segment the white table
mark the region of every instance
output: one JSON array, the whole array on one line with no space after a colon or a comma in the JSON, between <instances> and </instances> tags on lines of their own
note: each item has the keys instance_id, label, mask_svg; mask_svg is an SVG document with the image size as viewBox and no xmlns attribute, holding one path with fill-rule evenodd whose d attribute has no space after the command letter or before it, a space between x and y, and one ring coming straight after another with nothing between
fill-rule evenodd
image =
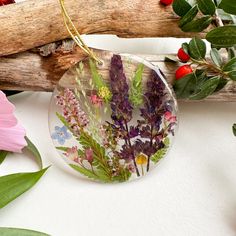
<instances>
[{"instance_id":1,"label":"white table","mask_svg":"<svg viewBox=\"0 0 236 236\"><path fill-rule=\"evenodd\" d=\"M72 170L66 167L54 148L49 135L47 120L48 107L51 93L38 93L26 92L15 96L10 99L17 107L16 115L26 127L28 135L38 147L42 155L45 166L53 164L47 173L34 188L0 211L0 226L28 228L45 232L55 236L134 236L232 236L236 234L236 139L232 134L231 129L232 123L236 122L236 103L179 103L181 121L175 142L169 154L154 171L144 178L134 182L121 184L109 185L99 184L82 180L77 177ZM177 50L183 40L149 40L120 40L106 36L96 37L92 36L85 38L89 45L109 49L116 49L124 52L147 53L171 53ZM10 155L0 168L0 175L23 171L32 171L37 170L37 166L33 160L22 155Z\"/></svg>"}]
</instances>

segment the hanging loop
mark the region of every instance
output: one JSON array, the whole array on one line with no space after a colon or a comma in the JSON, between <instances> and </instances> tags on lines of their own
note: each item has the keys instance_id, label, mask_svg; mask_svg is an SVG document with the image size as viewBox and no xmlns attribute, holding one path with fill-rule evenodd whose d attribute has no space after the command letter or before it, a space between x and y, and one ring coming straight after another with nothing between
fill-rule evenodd
<instances>
[{"instance_id":1,"label":"hanging loop","mask_svg":"<svg viewBox=\"0 0 236 236\"><path fill-rule=\"evenodd\" d=\"M103 64L102 62L88 46L86 45L77 29L76 28L69 15L66 9L64 4L64 0L59 0L61 8L63 18L65 26L66 26L67 30L69 33L71 37L80 48L87 54L96 61L99 63L97 64Z\"/></svg>"}]
</instances>

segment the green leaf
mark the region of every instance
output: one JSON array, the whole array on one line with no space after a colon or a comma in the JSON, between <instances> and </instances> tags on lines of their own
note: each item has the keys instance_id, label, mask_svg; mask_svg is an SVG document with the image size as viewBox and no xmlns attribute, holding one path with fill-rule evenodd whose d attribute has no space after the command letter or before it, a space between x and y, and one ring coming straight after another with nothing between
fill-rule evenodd
<instances>
[{"instance_id":1,"label":"green leaf","mask_svg":"<svg viewBox=\"0 0 236 236\"><path fill-rule=\"evenodd\" d=\"M210 54L211 58L215 65L218 65L216 66L221 67L222 63L222 60L220 55L217 49L216 48L212 48L210 52Z\"/></svg>"},{"instance_id":2,"label":"green leaf","mask_svg":"<svg viewBox=\"0 0 236 236\"><path fill-rule=\"evenodd\" d=\"M27 146L25 147L28 151L32 153L36 160L41 170L43 167L43 165L40 153L39 152L35 145L32 143L28 137L25 137L26 143L27 141Z\"/></svg>"},{"instance_id":3,"label":"green leaf","mask_svg":"<svg viewBox=\"0 0 236 236\"><path fill-rule=\"evenodd\" d=\"M174 0L173 4L172 6L175 13L180 16L184 16L192 7L186 0Z\"/></svg>"},{"instance_id":4,"label":"green leaf","mask_svg":"<svg viewBox=\"0 0 236 236\"><path fill-rule=\"evenodd\" d=\"M169 144L170 146L170 141L168 137L166 139L165 137L164 144L165 144L164 148L158 150L155 154L151 156L151 159L155 164L159 162L166 154L168 150Z\"/></svg>"},{"instance_id":5,"label":"green leaf","mask_svg":"<svg viewBox=\"0 0 236 236\"><path fill-rule=\"evenodd\" d=\"M235 81L236 81L236 70L234 71L232 71L228 73L229 78Z\"/></svg>"},{"instance_id":6,"label":"green leaf","mask_svg":"<svg viewBox=\"0 0 236 236\"><path fill-rule=\"evenodd\" d=\"M56 149L61 151L68 152L66 151L70 148L68 147L56 147Z\"/></svg>"},{"instance_id":7,"label":"green leaf","mask_svg":"<svg viewBox=\"0 0 236 236\"><path fill-rule=\"evenodd\" d=\"M180 79L175 81L174 86L174 88L177 98L187 98L193 93L194 93L196 85L196 78L194 74L195 73L191 73Z\"/></svg>"},{"instance_id":8,"label":"green leaf","mask_svg":"<svg viewBox=\"0 0 236 236\"><path fill-rule=\"evenodd\" d=\"M131 84L130 89L130 93L129 98L132 104L136 107L142 104L143 103L142 86L142 80L143 76L144 66L143 64L139 64L134 77Z\"/></svg>"},{"instance_id":9,"label":"green leaf","mask_svg":"<svg viewBox=\"0 0 236 236\"><path fill-rule=\"evenodd\" d=\"M235 0L222 0L219 5L218 7L221 8L226 12L231 14L236 15L236 4Z\"/></svg>"},{"instance_id":10,"label":"green leaf","mask_svg":"<svg viewBox=\"0 0 236 236\"><path fill-rule=\"evenodd\" d=\"M98 176L90 170L84 168L77 165L70 164L70 168L71 166L72 168L80 173L85 176L91 179L96 180L101 180L99 176Z\"/></svg>"},{"instance_id":11,"label":"green leaf","mask_svg":"<svg viewBox=\"0 0 236 236\"><path fill-rule=\"evenodd\" d=\"M216 7L212 0L197 0L198 7L203 14L206 15L214 15L216 10Z\"/></svg>"},{"instance_id":12,"label":"green leaf","mask_svg":"<svg viewBox=\"0 0 236 236\"><path fill-rule=\"evenodd\" d=\"M222 69L224 70L222 71L228 72L236 70L236 58L234 58L232 59L225 64Z\"/></svg>"},{"instance_id":13,"label":"green leaf","mask_svg":"<svg viewBox=\"0 0 236 236\"><path fill-rule=\"evenodd\" d=\"M2 164L9 152L7 151L1 151L0 149L0 164Z\"/></svg>"},{"instance_id":14,"label":"green leaf","mask_svg":"<svg viewBox=\"0 0 236 236\"><path fill-rule=\"evenodd\" d=\"M102 76L98 73L96 64L94 60L92 59L90 59L89 62L89 64L92 76L93 82L96 88L99 89L104 86L105 86L104 80L103 80Z\"/></svg>"},{"instance_id":15,"label":"green leaf","mask_svg":"<svg viewBox=\"0 0 236 236\"><path fill-rule=\"evenodd\" d=\"M96 166L97 169L100 170L99 176L101 176L101 171L103 171L103 176L106 176L107 181L112 179L112 172L110 167L108 163L109 158L106 154L105 148L98 143L96 141L90 134L84 131L81 131L80 138L78 139L80 143L83 147L85 149L91 148L93 151L94 160L93 165Z\"/></svg>"},{"instance_id":16,"label":"green leaf","mask_svg":"<svg viewBox=\"0 0 236 236\"><path fill-rule=\"evenodd\" d=\"M234 58L235 57L236 57L235 49L233 48L229 48L228 51L228 59L230 60Z\"/></svg>"},{"instance_id":17,"label":"green leaf","mask_svg":"<svg viewBox=\"0 0 236 236\"><path fill-rule=\"evenodd\" d=\"M206 45L204 41L199 38L196 37L192 39L189 43L189 53L190 57L197 60L202 59L204 59L206 55Z\"/></svg>"},{"instance_id":18,"label":"green leaf","mask_svg":"<svg viewBox=\"0 0 236 236\"><path fill-rule=\"evenodd\" d=\"M182 31L187 32L201 32L205 29L210 25L212 21L212 17L210 16L206 16L202 17L198 19L192 21L188 23L181 27Z\"/></svg>"},{"instance_id":19,"label":"green leaf","mask_svg":"<svg viewBox=\"0 0 236 236\"><path fill-rule=\"evenodd\" d=\"M214 29L207 33L206 38L210 43L216 46L223 47L231 47L235 45L236 45L236 25L228 25L220 27Z\"/></svg>"},{"instance_id":20,"label":"green leaf","mask_svg":"<svg viewBox=\"0 0 236 236\"><path fill-rule=\"evenodd\" d=\"M183 49L185 53L189 54L189 47L188 42L187 44L186 42L182 44L182 49Z\"/></svg>"},{"instance_id":21,"label":"green leaf","mask_svg":"<svg viewBox=\"0 0 236 236\"><path fill-rule=\"evenodd\" d=\"M12 228L8 228L0 227L0 235L3 236L49 236L49 235L44 233L31 230L23 229Z\"/></svg>"},{"instance_id":22,"label":"green leaf","mask_svg":"<svg viewBox=\"0 0 236 236\"><path fill-rule=\"evenodd\" d=\"M219 75L214 77L210 78L201 84L200 88L199 86L200 91L197 92L190 96L190 99L194 100L198 100L203 99L212 94L216 89L219 83L220 79Z\"/></svg>"},{"instance_id":23,"label":"green leaf","mask_svg":"<svg viewBox=\"0 0 236 236\"><path fill-rule=\"evenodd\" d=\"M236 136L236 124L234 124L232 128L234 136Z\"/></svg>"},{"instance_id":24,"label":"green leaf","mask_svg":"<svg viewBox=\"0 0 236 236\"><path fill-rule=\"evenodd\" d=\"M192 21L196 16L198 12L198 8L196 5L190 9L181 19L179 22L179 26L181 27L187 23Z\"/></svg>"},{"instance_id":25,"label":"green leaf","mask_svg":"<svg viewBox=\"0 0 236 236\"><path fill-rule=\"evenodd\" d=\"M2 208L12 201L34 186L39 180L46 171L49 168L45 168L37 172L27 173L23 173L13 174L5 176L0 177L0 197L1 195L0 202L0 208Z\"/></svg>"},{"instance_id":26,"label":"green leaf","mask_svg":"<svg viewBox=\"0 0 236 236\"><path fill-rule=\"evenodd\" d=\"M214 93L219 91L225 87L229 81L223 78L220 78L220 79L219 83L214 92Z\"/></svg>"}]
</instances>

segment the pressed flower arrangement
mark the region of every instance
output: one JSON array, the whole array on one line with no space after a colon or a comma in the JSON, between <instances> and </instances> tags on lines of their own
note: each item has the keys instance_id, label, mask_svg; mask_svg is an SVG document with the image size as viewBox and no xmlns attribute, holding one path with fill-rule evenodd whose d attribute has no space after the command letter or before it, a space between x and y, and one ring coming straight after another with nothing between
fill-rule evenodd
<instances>
[{"instance_id":1,"label":"pressed flower arrangement","mask_svg":"<svg viewBox=\"0 0 236 236\"><path fill-rule=\"evenodd\" d=\"M137 178L144 175L164 157L169 147L177 125L176 110L176 102L171 91L166 83L162 74L156 67L140 59L107 53L103 65L98 65L92 58L80 62L69 70L61 79L53 95L50 113L50 120L51 136L56 147L68 164L82 175L97 181L106 182L122 182Z\"/></svg>"}]
</instances>

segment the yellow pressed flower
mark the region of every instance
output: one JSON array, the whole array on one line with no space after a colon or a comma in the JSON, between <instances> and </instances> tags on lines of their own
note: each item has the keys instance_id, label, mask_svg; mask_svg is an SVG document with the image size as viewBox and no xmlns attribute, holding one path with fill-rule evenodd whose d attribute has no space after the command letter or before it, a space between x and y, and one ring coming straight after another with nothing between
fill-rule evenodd
<instances>
[{"instance_id":1,"label":"yellow pressed flower","mask_svg":"<svg viewBox=\"0 0 236 236\"><path fill-rule=\"evenodd\" d=\"M111 97L111 93L108 87L104 86L103 86L99 89L98 94L98 96L106 100L109 100Z\"/></svg>"},{"instance_id":2,"label":"yellow pressed flower","mask_svg":"<svg viewBox=\"0 0 236 236\"><path fill-rule=\"evenodd\" d=\"M143 165L147 163L147 156L145 154L141 153L137 156L136 157L136 163L139 165Z\"/></svg>"}]
</instances>

